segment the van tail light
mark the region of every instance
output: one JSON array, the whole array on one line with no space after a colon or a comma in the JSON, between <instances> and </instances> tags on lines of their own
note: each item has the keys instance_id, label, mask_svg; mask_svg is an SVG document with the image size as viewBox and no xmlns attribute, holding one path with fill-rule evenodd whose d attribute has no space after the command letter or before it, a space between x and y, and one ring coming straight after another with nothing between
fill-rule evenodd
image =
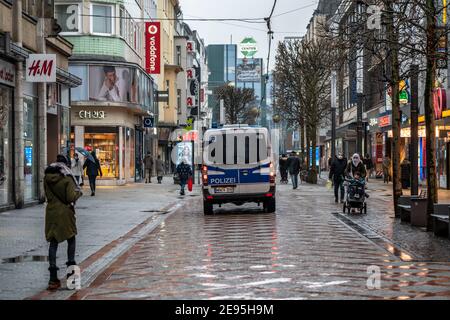
<instances>
[{"instance_id":1,"label":"van tail light","mask_svg":"<svg viewBox=\"0 0 450 320\"><path fill-rule=\"evenodd\" d=\"M275 183L276 179L276 175L273 163L271 161L270 166L270 183Z\"/></svg>"},{"instance_id":2,"label":"van tail light","mask_svg":"<svg viewBox=\"0 0 450 320\"><path fill-rule=\"evenodd\" d=\"M207 186L208 184L208 170L207 166L202 166L202 181L204 186Z\"/></svg>"}]
</instances>

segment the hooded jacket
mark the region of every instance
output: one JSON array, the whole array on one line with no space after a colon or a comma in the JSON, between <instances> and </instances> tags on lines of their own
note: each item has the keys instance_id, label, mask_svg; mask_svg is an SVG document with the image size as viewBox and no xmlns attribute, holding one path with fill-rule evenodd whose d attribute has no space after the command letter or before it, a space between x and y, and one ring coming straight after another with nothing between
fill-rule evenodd
<instances>
[{"instance_id":1,"label":"hooded jacket","mask_svg":"<svg viewBox=\"0 0 450 320\"><path fill-rule=\"evenodd\" d=\"M44 188L47 201L45 220L45 236L47 241L54 239L59 243L71 238L77 234L76 222L74 205L77 199L81 197L82 193L80 189L77 185L69 169L63 163L53 163L45 171L44 184Z\"/></svg>"},{"instance_id":2,"label":"hooded jacket","mask_svg":"<svg viewBox=\"0 0 450 320\"><path fill-rule=\"evenodd\" d=\"M353 177L355 172L359 172L362 179L366 177L366 169L362 161L360 160L357 166L354 165L352 160L349 160L347 167L345 171L345 176L348 176Z\"/></svg>"}]
</instances>

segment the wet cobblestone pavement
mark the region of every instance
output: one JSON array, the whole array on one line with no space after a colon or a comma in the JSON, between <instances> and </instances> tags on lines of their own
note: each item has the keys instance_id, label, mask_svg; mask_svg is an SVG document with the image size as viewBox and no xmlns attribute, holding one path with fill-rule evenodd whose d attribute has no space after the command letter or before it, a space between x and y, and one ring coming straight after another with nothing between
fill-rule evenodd
<instances>
[{"instance_id":1,"label":"wet cobblestone pavement","mask_svg":"<svg viewBox=\"0 0 450 320\"><path fill-rule=\"evenodd\" d=\"M180 210L169 217L154 231L143 238L99 275L91 285L75 293L70 299L353 299L408 299L415 298L450 299L450 264L449 260L422 261L386 241L377 242L377 233L362 235L335 214L341 207L334 204L329 190L322 186L301 185L298 190L292 191L290 186L278 186L276 215L264 213L254 205L238 207L228 205L216 210L215 216L203 216L200 197L192 197ZM380 289L367 289L368 266L379 266L381 273ZM378 209L375 205L369 208L368 218Z\"/></svg>"}]
</instances>

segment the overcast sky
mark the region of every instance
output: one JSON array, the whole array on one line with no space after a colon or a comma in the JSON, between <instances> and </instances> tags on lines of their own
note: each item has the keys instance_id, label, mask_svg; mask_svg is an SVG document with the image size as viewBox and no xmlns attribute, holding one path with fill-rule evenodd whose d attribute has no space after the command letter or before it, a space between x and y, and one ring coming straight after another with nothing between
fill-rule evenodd
<instances>
[{"instance_id":1,"label":"overcast sky","mask_svg":"<svg viewBox=\"0 0 450 320\"><path fill-rule=\"evenodd\" d=\"M181 6L185 19L194 18L261 18L269 16L273 4L273 0L180 0ZM258 43L258 52L255 57L264 59L265 69L268 52L268 41L267 28L266 24L253 24L237 22L220 22L186 21L193 30L198 30L199 34L205 40L205 44L219 44L230 43L232 38L233 43L238 44L245 36L252 36ZM272 19L272 29L275 33L271 51L270 63L271 69L273 65L277 43L285 37L300 36L304 35L307 26L314 10L317 8L318 0L278 0ZM297 9L299 9L290 13L285 12ZM275 16L286 13L278 17Z\"/></svg>"}]
</instances>

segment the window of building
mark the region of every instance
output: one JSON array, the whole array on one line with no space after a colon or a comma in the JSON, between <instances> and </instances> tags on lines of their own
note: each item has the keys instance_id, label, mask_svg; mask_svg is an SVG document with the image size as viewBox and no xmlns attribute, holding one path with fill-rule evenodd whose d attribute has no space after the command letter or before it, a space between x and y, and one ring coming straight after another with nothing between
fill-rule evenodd
<instances>
[{"instance_id":1,"label":"window of building","mask_svg":"<svg viewBox=\"0 0 450 320\"><path fill-rule=\"evenodd\" d=\"M178 114L181 114L182 113L181 106L181 89L177 89L177 110Z\"/></svg>"},{"instance_id":2,"label":"window of building","mask_svg":"<svg viewBox=\"0 0 450 320\"><path fill-rule=\"evenodd\" d=\"M92 33L101 34L107 34L109 35L113 33L113 6L108 5L104 5L92 4L91 31Z\"/></svg>"},{"instance_id":3,"label":"window of building","mask_svg":"<svg viewBox=\"0 0 450 320\"><path fill-rule=\"evenodd\" d=\"M61 33L64 34L78 33L81 32L81 16L79 13L79 4L55 4L55 15L57 22L60 26L62 30Z\"/></svg>"},{"instance_id":4,"label":"window of building","mask_svg":"<svg viewBox=\"0 0 450 320\"><path fill-rule=\"evenodd\" d=\"M181 66L181 46L176 46L176 64L180 66Z\"/></svg>"}]
</instances>

